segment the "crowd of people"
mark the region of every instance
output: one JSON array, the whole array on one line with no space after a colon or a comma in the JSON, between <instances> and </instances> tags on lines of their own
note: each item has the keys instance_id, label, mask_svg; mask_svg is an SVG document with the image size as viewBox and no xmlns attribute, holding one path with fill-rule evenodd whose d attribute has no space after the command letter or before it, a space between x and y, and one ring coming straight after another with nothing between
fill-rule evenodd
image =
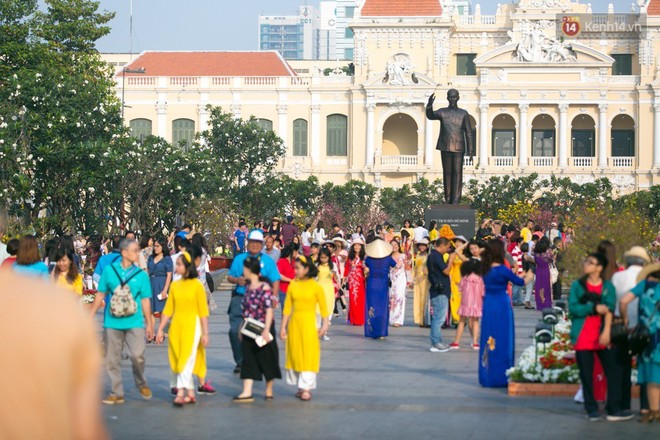
<instances>
[{"instance_id":1,"label":"crowd of people","mask_svg":"<svg viewBox=\"0 0 660 440\"><path fill-rule=\"evenodd\" d=\"M366 338L383 339L409 322L406 313L407 292L412 289L413 324L429 331L429 351L443 353L461 349L466 326L471 339L465 347L478 352L479 382L483 387L505 387L508 383L507 372L514 364L514 307L544 312L564 295L563 252L575 240L574 230L554 221L545 230L530 219L522 228L486 218L473 237L456 236L448 226L407 220L399 228L387 223L365 232L360 226L350 233L335 223L327 232L321 221L298 228L291 215L283 222L278 218L248 226L244 218L239 220L229 240L235 254L226 280L234 285L229 306L229 340L235 365L234 371L243 381L243 389L233 402L254 402L253 382L266 379L265 399L273 399L273 382L284 377L302 401L310 401L317 386L321 347L332 339L331 323L342 317L350 325L363 327ZM1 266L24 276L45 278L78 295L93 293L90 316L104 306L106 364L112 391L102 402L110 405L125 402L120 365L125 346L132 365L135 383L144 399L152 398L145 374L145 344L168 342L172 393L177 407L196 402L196 393L216 394L206 376L206 348L209 343L208 316L215 307L207 244L204 236L185 224L168 237L156 238L131 232L107 240L66 236L46 241L41 252L36 237L28 235L6 244L7 257ZM660 421L660 293L660 268L642 247L631 248L624 255L624 266L619 268L613 243L605 241L584 260L584 277L573 282L568 297L568 310L573 323L571 336L582 384L581 399L591 420L601 419L594 393L594 375L601 367L607 379L607 420L630 420L633 354L638 366L638 381L642 386L642 422ZM278 337L286 346L285 372L280 369ZM448 327L457 328L453 341L442 337ZM640 329L646 329L644 350L630 347L641 344ZM281 314L279 330L275 325Z\"/></svg>"}]
</instances>

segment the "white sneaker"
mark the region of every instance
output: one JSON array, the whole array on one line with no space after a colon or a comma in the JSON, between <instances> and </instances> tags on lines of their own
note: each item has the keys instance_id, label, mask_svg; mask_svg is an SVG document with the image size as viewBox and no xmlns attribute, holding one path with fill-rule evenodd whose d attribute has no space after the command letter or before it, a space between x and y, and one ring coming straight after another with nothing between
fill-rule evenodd
<instances>
[{"instance_id":1,"label":"white sneaker","mask_svg":"<svg viewBox=\"0 0 660 440\"><path fill-rule=\"evenodd\" d=\"M324 341L330 341L330 338L326 335L324 335L322 339Z\"/></svg>"},{"instance_id":2,"label":"white sneaker","mask_svg":"<svg viewBox=\"0 0 660 440\"><path fill-rule=\"evenodd\" d=\"M584 399L583 390L581 386L578 391L574 397L574 402L577 404L582 404L584 403Z\"/></svg>"},{"instance_id":3,"label":"white sneaker","mask_svg":"<svg viewBox=\"0 0 660 440\"><path fill-rule=\"evenodd\" d=\"M444 353L449 351L450 349L449 347L441 343L430 347L429 351L435 353Z\"/></svg>"}]
</instances>

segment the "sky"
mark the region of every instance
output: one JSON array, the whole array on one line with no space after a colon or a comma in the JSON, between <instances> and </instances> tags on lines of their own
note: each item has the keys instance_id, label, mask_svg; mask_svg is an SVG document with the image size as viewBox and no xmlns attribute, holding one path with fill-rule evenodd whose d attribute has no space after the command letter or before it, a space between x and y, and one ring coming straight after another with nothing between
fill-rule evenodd
<instances>
[{"instance_id":1,"label":"sky","mask_svg":"<svg viewBox=\"0 0 660 440\"><path fill-rule=\"evenodd\" d=\"M138 53L144 50L256 50L258 46L258 15L263 14L294 14L306 0L133 0L133 15L134 31L132 52ZM130 0L99 0L102 9L116 12L116 16L110 24L112 32L97 43L100 52L128 52L130 48L129 28ZM593 12L606 12L608 3L615 3L615 12L629 12L631 2L638 0L580 0L581 3L592 3ZM473 0L473 5L481 2L483 15L495 13L497 3L505 3L507 0ZM307 3L318 7L319 0L308 0Z\"/></svg>"}]
</instances>

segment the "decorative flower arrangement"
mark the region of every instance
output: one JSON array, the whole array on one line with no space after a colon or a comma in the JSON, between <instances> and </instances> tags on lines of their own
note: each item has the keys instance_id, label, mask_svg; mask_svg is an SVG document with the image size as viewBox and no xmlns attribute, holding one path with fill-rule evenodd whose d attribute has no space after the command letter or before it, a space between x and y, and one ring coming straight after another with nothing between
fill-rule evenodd
<instances>
[{"instance_id":1,"label":"decorative flower arrangement","mask_svg":"<svg viewBox=\"0 0 660 440\"><path fill-rule=\"evenodd\" d=\"M571 326L570 321L561 320L555 327L555 334L553 339L550 343L533 345L524 350L514 367L507 371L507 375L512 382L557 383L570 384L579 383L579 371L575 359L575 354L569 337Z\"/></svg>"},{"instance_id":2,"label":"decorative flower arrangement","mask_svg":"<svg viewBox=\"0 0 660 440\"><path fill-rule=\"evenodd\" d=\"M455 236L455 234L449 225L445 224L440 228L439 232L439 236L442 237L452 240Z\"/></svg>"}]
</instances>

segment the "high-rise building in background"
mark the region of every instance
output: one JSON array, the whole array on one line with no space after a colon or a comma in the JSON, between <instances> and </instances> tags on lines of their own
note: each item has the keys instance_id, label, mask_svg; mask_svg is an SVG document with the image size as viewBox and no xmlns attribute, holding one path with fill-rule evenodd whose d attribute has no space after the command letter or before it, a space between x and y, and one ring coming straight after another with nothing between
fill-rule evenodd
<instances>
[{"instance_id":1,"label":"high-rise building in background","mask_svg":"<svg viewBox=\"0 0 660 440\"><path fill-rule=\"evenodd\" d=\"M359 0L336 0L336 15L337 19L336 32L336 59L341 60L353 60L354 48L353 30L348 25L354 18L356 10L364 2Z\"/></svg>"},{"instance_id":2,"label":"high-rise building in background","mask_svg":"<svg viewBox=\"0 0 660 440\"><path fill-rule=\"evenodd\" d=\"M316 59L323 60L334 60L338 57L336 56L337 26L337 1L320 1L320 25L318 31L319 35L318 39L319 43L318 48L318 55Z\"/></svg>"},{"instance_id":3,"label":"high-rise building in background","mask_svg":"<svg viewBox=\"0 0 660 440\"><path fill-rule=\"evenodd\" d=\"M278 50L285 59L298 60L307 60L318 59L319 47L319 24L320 17L318 11L312 6L300 6L298 15L265 15L259 16L259 50Z\"/></svg>"}]
</instances>

